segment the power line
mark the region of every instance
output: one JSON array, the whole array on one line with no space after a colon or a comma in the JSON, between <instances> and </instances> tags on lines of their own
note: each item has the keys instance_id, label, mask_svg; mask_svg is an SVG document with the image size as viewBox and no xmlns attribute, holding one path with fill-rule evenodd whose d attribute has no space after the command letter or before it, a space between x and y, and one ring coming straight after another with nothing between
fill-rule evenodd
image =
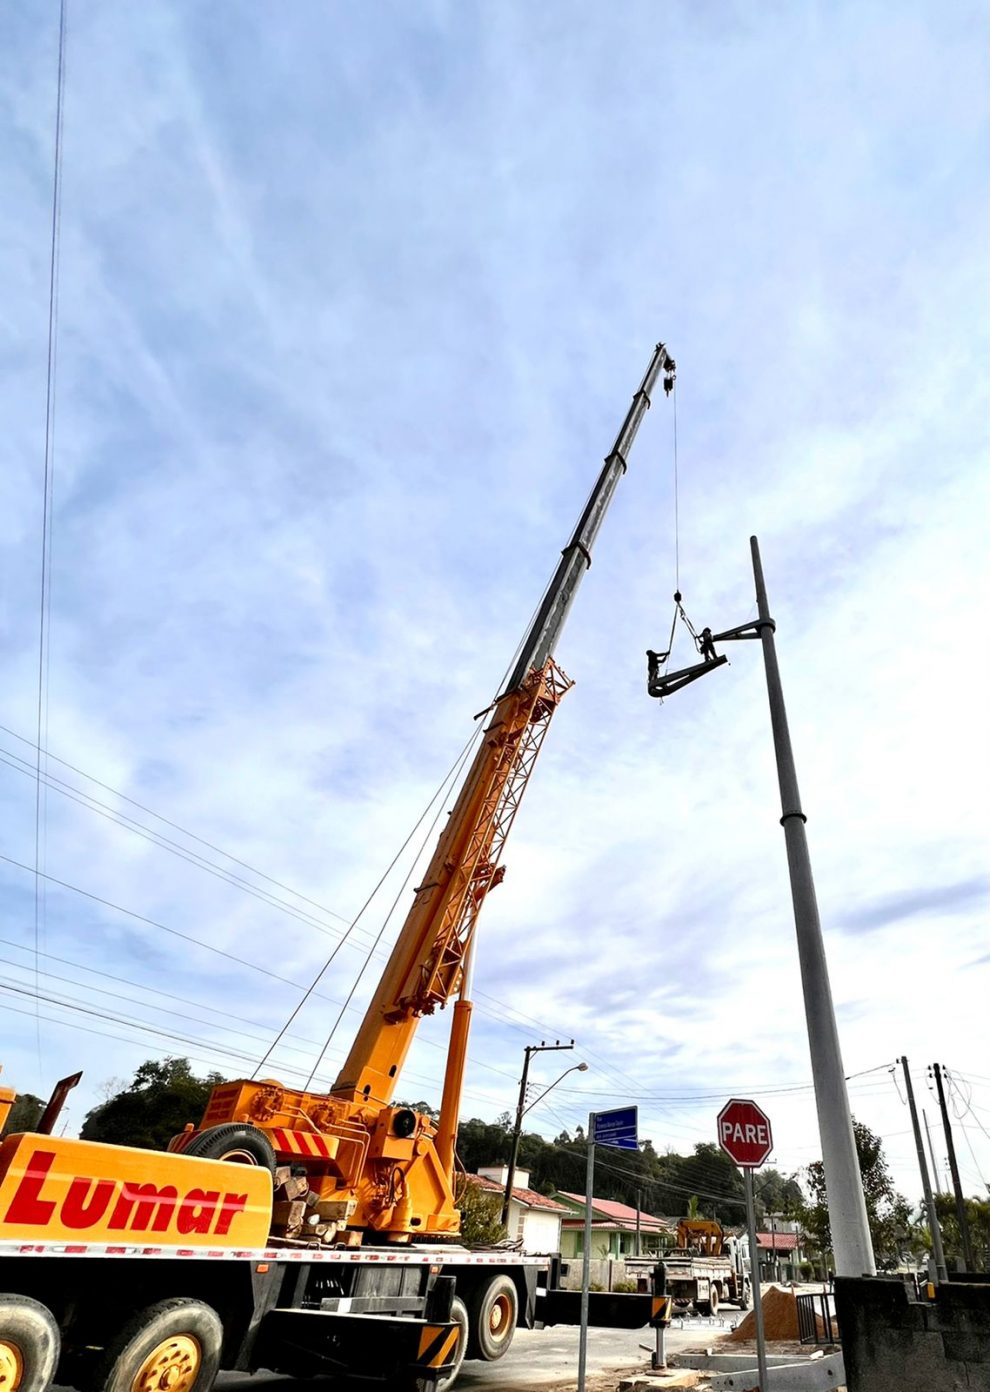
<instances>
[{"instance_id":1,"label":"power line","mask_svg":"<svg viewBox=\"0 0 990 1392\"><path fill-rule=\"evenodd\" d=\"M60 3L49 278L48 332L44 443L42 528L41 547L36 739L34 930L36 974L44 917L44 885L40 871L44 860L43 839L44 814L41 773L43 743L47 743L51 608L51 566L53 531L55 411L57 355L58 281L61 210L62 135L63 131L66 21L66 0ZM39 1079L43 1070L40 1019L35 1022Z\"/></svg>"}]
</instances>

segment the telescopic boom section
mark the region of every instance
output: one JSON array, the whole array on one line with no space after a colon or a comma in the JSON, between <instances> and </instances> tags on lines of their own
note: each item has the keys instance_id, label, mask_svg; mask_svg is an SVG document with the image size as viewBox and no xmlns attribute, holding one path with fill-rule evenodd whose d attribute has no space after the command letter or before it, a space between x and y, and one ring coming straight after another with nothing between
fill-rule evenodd
<instances>
[{"instance_id":1,"label":"telescopic boom section","mask_svg":"<svg viewBox=\"0 0 990 1392\"><path fill-rule=\"evenodd\" d=\"M660 374L669 393L676 367L663 344L658 344L614 443L522 647L520 658L502 695L448 821L349 1054L331 1093L350 1102L389 1102L420 1018L445 1005L459 988L480 908L488 891L502 878L500 856L555 708L571 684L553 661L553 652L584 573L591 563L591 550ZM465 1020L459 1045L451 1050L440 1131L448 1143L439 1148L448 1161L459 1103L467 1024Z\"/></svg>"}]
</instances>

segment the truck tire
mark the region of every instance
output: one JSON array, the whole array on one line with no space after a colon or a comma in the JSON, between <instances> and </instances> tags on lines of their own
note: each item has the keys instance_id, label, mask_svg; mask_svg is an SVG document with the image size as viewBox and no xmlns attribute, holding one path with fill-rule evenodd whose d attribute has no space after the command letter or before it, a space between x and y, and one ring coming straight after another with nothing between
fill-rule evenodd
<instances>
[{"instance_id":1,"label":"truck tire","mask_svg":"<svg viewBox=\"0 0 990 1392\"><path fill-rule=\"evenodd\" d=\"M275 1152L269 1139L260 1128L244 1123L229 1123L208 1128L195 1136L181 1152L184 1156L223 1160L229 1162L248 1164L267 1168L274 1175L276 1164Z\"/></svg>"},{"instance_id":2,"label":"truck tire","mask_svg":"<svg viewBox=\"0 0 990 1392\"><path fill-rule=\"evenodd\" d=\"M481 1286L468 1301L470 1328L467 1357L495 1361L504 1356L512 1342L518 1315L518 1295L515 1284L510 1277L500 1273Z\"/></svg>"},{"instance_id":3,"label":"truck tire","mask_svg":"<svg viewBox=\"0 0 990 1392\"><path fill-rule=\"evenodd\" d=\"M209 1392L218 1371L223 1339L222 1325L216 1312L202 1301L186 1298L174 1298L161 1301L142 1310L129 1319L96 1360L89 1375L87 1392L162 1392Z\"/></svg>"},{"instance_id":4,"label":"truck tire","mask_svg":"<svg viewBox=\"0 0 990 1392\"><path fill-rule=\"evenodd\" d=\"M717 1315L720 1303L720 1287L716 1284L712 1284L710 1289L709 1312L712 1316Z\"/></svg>"},{"instance_id":5,"label":"truck tire","mask_svg":"<svg viewBox=\"0 0 990 1392\"><path fill-rule=\"evenodd\" d=\"M60 1336L58 1326L48 1309L35 1300L15 1294L0 1294L0 1392L46 1392L53 1380L60 1355Z\"/></svg>"},{"instance_id":6,"label":"truck tire","mask_svg":"<svg viewBox=\"0 0 990 1392\"><path fill-rule=\"evenodd\" d=\"M740 1310L749 1310L751 1302L751 1289L748 1283L744 1283L741 1290L737 1303Z\"/></svg>"}]
</instances>

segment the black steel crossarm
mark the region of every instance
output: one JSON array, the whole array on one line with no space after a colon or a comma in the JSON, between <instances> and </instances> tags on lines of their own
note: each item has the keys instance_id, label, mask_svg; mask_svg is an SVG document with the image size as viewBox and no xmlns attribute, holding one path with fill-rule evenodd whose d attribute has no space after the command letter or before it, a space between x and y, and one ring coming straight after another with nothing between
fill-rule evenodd
<instances>
[{"instance_id":1,"label":"black steel crossarm","mask_svg":"<svg viewBox=\"0 0 990 1392\"><path fill-rule=\"evenodd\" d=\"M764 628L769 628L771 632L775 632L775 623L771 618L758 619L723 632L712 635L712 642L759 639Z\"/></svg>"},{"instance_id":2,"label":"black steel crossarm","mask_svg":"<svg viewBox=\"0 0 990 1392\"><path fill-rule=\"evenodd\" d=\"M663 675L658 675L650 679L648 685L648 695L660 698L669 695L728 662L727 656L720 655L714 658L687 668Z\"/></svg>"}]
</instances>

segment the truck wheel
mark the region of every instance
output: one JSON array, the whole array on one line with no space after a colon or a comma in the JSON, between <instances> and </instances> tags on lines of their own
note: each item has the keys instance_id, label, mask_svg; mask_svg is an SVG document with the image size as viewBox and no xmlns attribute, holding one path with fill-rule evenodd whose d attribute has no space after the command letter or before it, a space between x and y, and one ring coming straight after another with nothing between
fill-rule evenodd
<instances>
[{"instance_id":1,"label":"truck wheel","mask_svg":"<svg viewBox=\"0 0 990 1392\"><path fill-rule=\"evenodd\" d=\"M0 1294L0 1392L46 1392L53 1380L60 1353L60 1334L54 1318L45 1306L29 1298L12 1294Z\"/></svg>"},{"instance_id":2,"label":"truck wheel","mask_svg":"<svg viewBox=\"0 0 990 1392\"><path fill-rule=\"evenodd\" d=\"M714 1316L718 1313L720 1302L720 1292L718 1286L712 1285L710 1289L709 1313Z\"/></svg>"},{"instance_id":3,"label":"truck wheel","mask_svg":"<svg viewBox=\"0 0 990 1392\"><path fill-rule=\"evenodd\" d=\"M454 1365L449 1374L435 1382L416 1379L416 1392L447 1392L453 1388L467 1353L470 1323L467 1309L460 1297L454 1296L452 1303L450 1319L459 1325L460 1329L455 1351Z\"/></svg>"},{"instance_id":4,"label":"truck wheel","mask_svg":"<svg viewBox=\"0 0 990 1392\"><path fill-rule=\"evenodd\" d=\"M175 1298L159 1302L144 1309L128 1321L95 1362L89 1382L89 1392L208 1392L218 1371L223 1337L222 1325L216 1311L198 1300Z\"/></svg>"},{"instance_id":5,"label":"truck wheel","mask_svg":"<svg viewBox=\"0 0 990 1392\"><path fill-rule=\"evenodd\" d=\"M506 1354L513 1338L518 1314L518 1295L514 1282L505 1274L497 1275L486 1285L482 1286L469 1301L470 1333L467 1356L488 1361L496 1361Z\"/></svg>"},{"instance_id":6,"label":"truck wheel","mask_svg":"<svg viewBox=\"0 0 990 1392\"><path fill-rule=\"evenodd\" d=\"M741 1310L749 1310L751 1302L751 1289L748 1284L744 1284L737 1303Z\"/></svg>"},{"instance_id":7,"label":"truck wheel","mask_svg":"<svg viewBox=\"0 0 990 1392\"><path fill-rule=\"evenodd\" d=\"M221 1160L258 1166L266 1168L274 1175L276 1164L275 1152L268 1138L260 1128L247 1124L229 1123L208 1128L195 1136L181 1153L186 1156Z\"/></svg>"}]
</instances>

